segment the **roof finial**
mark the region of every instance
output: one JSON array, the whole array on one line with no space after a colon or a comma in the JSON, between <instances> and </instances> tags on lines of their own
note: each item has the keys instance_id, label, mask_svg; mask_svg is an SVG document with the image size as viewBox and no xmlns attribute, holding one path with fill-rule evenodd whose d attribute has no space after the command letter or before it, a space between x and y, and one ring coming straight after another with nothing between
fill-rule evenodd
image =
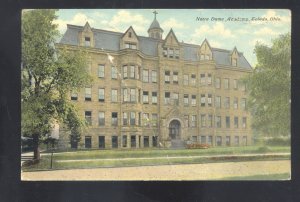
<instances>
[{"instance_id":1,"label":"roof finial","mask_svg":"<svg viewBox=\"0 0 300 202\"><path fill-rule=\"evenodd\" d=\"M158 13L156 10L153 12L155 16L155 20L156 18L156 16Z\"/></svg>"}]
</instances>

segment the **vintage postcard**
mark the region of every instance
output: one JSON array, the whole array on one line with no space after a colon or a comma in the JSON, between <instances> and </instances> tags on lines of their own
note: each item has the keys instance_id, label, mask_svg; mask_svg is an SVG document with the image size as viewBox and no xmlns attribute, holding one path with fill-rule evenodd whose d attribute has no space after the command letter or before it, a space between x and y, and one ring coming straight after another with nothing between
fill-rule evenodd
<instances>
[{"instance_id":1,"label":"vintage postcard","mask_svg":"<svg viewBox=\"0 0 300 202\"><path fill-rule=\"evenodd\" d=\"M289 180L291 175L290 125L291 87L291 11L286 9L61 9L57 10L45 9L22 10L22 101L22 158L21 179L27 181L54 180L130 181L141 180L149 181L172 180Z\"/></svg>"}]
</instances>

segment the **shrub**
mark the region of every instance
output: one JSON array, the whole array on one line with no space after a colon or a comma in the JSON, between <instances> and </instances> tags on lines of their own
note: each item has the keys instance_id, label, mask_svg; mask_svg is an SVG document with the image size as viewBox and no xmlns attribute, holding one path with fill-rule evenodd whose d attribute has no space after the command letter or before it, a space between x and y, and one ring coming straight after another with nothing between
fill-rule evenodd
<instances>
[{"instance_id":1,"label":"shrub","mask_svg":"<svg viewBox=\"0 0 300 202\"><path fill-rule=\"evenodd\" d=\"M210 145L206 144L195 143L191 143L186 145L187 149L206 149L210 147Z\"/></svg>"},{"instance_id":2,"label":"shrub","mask_svg":"<svg viewBox=\"0 0 300 202\"><path fill-rule=\"evenodd\" d=\"M261 146L263 147L260 147L256 150L259 152L264 153L269 152L272 150L270 148L266 146Z\"/></svg>"},{"instance_id":3,"label":"shrub","mask_svg":"<svg viewBox=\"0 0 300 202\"><path fill-rule=\"evenodd\" d=\"M276 137L274 138L266 139L265 142L266 145L273 146L290 146L290 138Z\"/></svg>"}]
</instances>

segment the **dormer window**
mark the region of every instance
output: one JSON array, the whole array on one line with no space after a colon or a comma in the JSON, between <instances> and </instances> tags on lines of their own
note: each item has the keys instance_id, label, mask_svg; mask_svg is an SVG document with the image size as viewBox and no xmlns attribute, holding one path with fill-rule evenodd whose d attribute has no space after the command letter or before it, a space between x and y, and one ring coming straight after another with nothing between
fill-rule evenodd
<instances>
[{"instance_id":1,"label":"dormer window","mask_svg":"<svg viewBox=\"0 0 300 202\"><path fill-rule=\"evenodd\" d=\"M91 42L90 37L85 37L85 46L91 46Z\"/></svg>"},{"instance_id":2,"label":"dormer window","mask_svg":"<svg viewBox=\"0 0 300 202\"><path fill-rule=\"evenodd\" d=\"M174 58L179 59L179 55L180 53L179 49L170 48L164 47L163 50L163 57Z\"/></svg>"},{"instance_id":3,"label":"dormer window","mask_svg":"<svg viewBox=\"0 0 300 202\"><path fill-rule=\"evenodd\" d=\"M175 49L175 58L178 59L179 59L179 49Z\"/></svg>"},{"instance_id":4,"label":"dormer window","mask_svg":"<svg viewBox=\"0 0 300 202\"><path fill-rule=\"evenodd\" d=\"M132 43L125 43L125 48L133 49L137 49L137 48L136 44Z\"/></svg>"},{"instance_id":5,"label":"dormer window","mask_svg":"<svg viewBox=\"0 0 300 202\"><path fill-rule=\"evenodd\" d=\"M234 58L232 60L232 66L235 66L236 68L237 64L237 60L238 59Z\"/></svg>"},{"instance_id":6,"label":"dormer window","mask_svg":"<svg viewBox=\"0 0 300 202\"><path fill-rule=\"evenodd\" d=\"M201 54L200 56L200 60L210 60L210 55L208 54Z\"/></svg>"},{"instance_id":7,"label":"dormer window","mask_svg":"<svg viewBox=\"0 0 300 202\"><path fill-rule=\"evenodd\" d=\"M205 56L205 60L210 60L210 56L208 54L206 55Z\"/></svg>"}]
</instances>

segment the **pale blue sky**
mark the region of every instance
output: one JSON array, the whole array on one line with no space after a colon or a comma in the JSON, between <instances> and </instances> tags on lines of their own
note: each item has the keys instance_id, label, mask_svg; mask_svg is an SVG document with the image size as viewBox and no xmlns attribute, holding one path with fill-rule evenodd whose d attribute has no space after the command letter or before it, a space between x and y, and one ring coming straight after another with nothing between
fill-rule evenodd
<instances>
[{"instance_id":1,"label":"pale blue sky","mask_svg":"<svg viewBox=\"0 0 300 202\"><path fill-rule=\"evenodd\" d=\"M163 39L172 27L179 42L183 41L187 43L197 44L201 44L206 37L212 47L227 49L231 50L236 46L238 51L242 52L253 67L256 63L256 57L253 52L255 44L258 41L270 45L272 39L280 35L291 31L291 14L289 10L277 9L199 9L62 9L58 11L58 20L55 21L59 25L59 29L62 34L66 31L66 24L71 24L83 26L87 20L90 23L91 27L101 29L121 32L125 32L129 26L133 26L137 34L143 36L148 36L147 31L154 17L153 11L156 10L158 13L157 18L163 31ZM259 21L237 22L239 21L226 21L229 17L238 18L236 17L252 19L252 17L265 17L269 20L267 22ZM208 18L208 21L196 21L196 17ZM270 21L271 17L275 17L280 18L280 21ZM212 18L224 18L224 21L213 21Z\"/></svg>"}]
</instances>

